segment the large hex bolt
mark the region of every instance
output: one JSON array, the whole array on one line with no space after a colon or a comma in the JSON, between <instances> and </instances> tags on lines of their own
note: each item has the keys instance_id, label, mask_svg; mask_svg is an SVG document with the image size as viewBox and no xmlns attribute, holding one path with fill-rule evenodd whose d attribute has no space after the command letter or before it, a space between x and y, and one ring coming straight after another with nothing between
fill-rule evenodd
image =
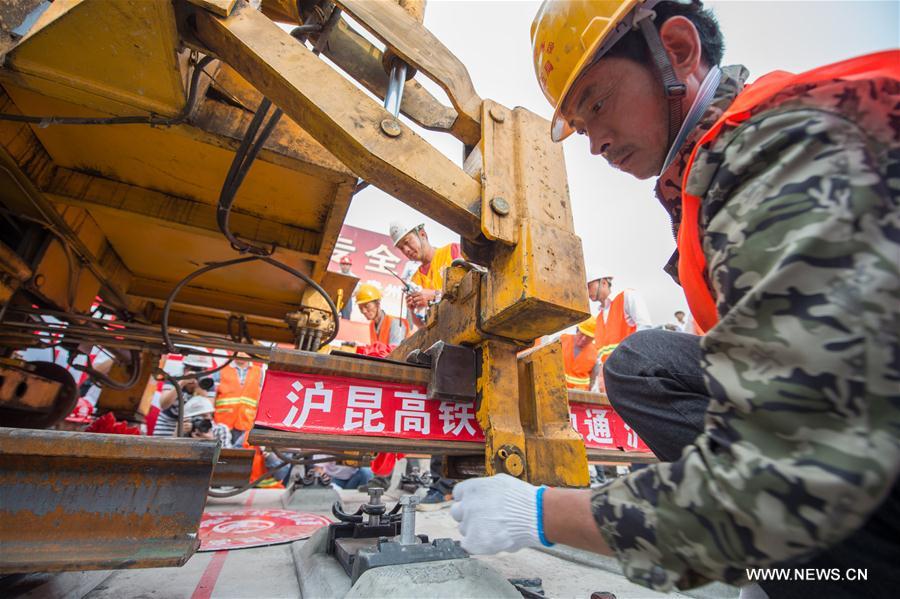
<instances>
[{"instance_id":1,"label":"large hex bolt","mask_svg":"<svg viewBox=\"0 0 900 599\"><path fill-rule=\"evenodd\" d=\"M385 506L381 501L381 497L385 489L378 487L369 487L368 492L370 499L368 504L363 507L363 512L368 514L367 526L379 526L381 523L381 516L385 511Z\"/></svg>"},{"instance_id":2,"label":"large hex bolt","mask_svg":"<svg viewBox=\"0 0 900 599\"><path fill-rule=\"evenodd\" d=\"M419 540L415 532L416 505L420 502L420 497L413 495L401 497L400 501L401 507L401 524L400 545L412 545L417 544Z\"/></svg>"}]
</instances>

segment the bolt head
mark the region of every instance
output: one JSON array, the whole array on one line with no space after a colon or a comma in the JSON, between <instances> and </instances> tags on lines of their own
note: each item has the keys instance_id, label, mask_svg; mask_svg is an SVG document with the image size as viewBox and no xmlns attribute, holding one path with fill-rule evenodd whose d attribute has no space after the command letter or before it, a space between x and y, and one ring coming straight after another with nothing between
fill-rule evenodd
<instances>
[{"instance_id":1,"label":"bolt head","mask_svg":"<svg viewBox=\"0 0 900 599\"><path fill-rule=\"evenodd\" d=\"M524 472L524 464L520 456L516 454L510 454L504 461L504 468L511 476L518 477Z\"/></svg>"},{"instance_id":2,"label":"bolt head","mask_svg":"<svg viewBox=\"0 0 900 599\"><path fill-rule=\"evenodd\" d=\"M499 123L503 123L505 120L505 116L502 111L501 111L496 107L491 107L489 111L490 116L495 122Z\"/></svg>"},{"instance_id":3,"label":"bolt head","mask_svg":"<svg viewBox=\"0 0 900 599\"><path fill-rule=\"evenodd\" d=\"M490 204L491 208L496 214L500 216L504 216L508 215L510 211L510 207L508 202L502 197L498 196L491 199Z\"/></svg>"},{"instance_id":4,"label":"bolt head","mask_svg":"<svg viewBox=\"0 0 900 599\"><path fill-rule=\"evenodd\" d=\"M390 137L396 137L401 136L402 130L398 121L394 119L385 119L381 121L381 128L384 134L388 135Z\"/></svg>"}]
</instances>

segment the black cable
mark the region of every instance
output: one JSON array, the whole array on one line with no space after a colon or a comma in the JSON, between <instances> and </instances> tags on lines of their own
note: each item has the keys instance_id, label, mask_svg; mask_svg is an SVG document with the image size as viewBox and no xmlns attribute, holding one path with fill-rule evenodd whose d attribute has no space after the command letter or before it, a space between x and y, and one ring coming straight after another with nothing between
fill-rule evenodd
<instances>
[{"instance_id":1,"label":"black cable","mask_svg":"<svg viewBox=\"0 0 900 599\"><path fill-rule=\"evenodd\" d=\"M188 275L177 283L167 298L162 312L161 325L161 330L164 343L169 353L179 353L172 342L168 329L169 316L174 299L185 285L194 279L204 274L218 269L259 260L267 263L293 275L303 281L325 298L332 315L334 326L332 333L321 345L326 345L336 338L339 328L339 313L335 304L326 291L307 275L269 256L251 255L225 261L210 263Z\"/></svg>"},{"instance_id":2,"label":"black cable","mask_svg":"<svg viewBox=\"0 0 900 599\"><path fill-rule=\"evenodd\" d=\"M182 110L175 117L167 118L158 117L152 113L148 116L90 117L36 116L0 113L0 120L29 123L36 124L42 128L52 125L114 125L137 124L148 124L152 126L167 126L181 124L187 119L194 107L199 79L202 69L215 59L211 56L206 56L196 63L191 78L187 102Z\"/></svg>"},{"instance_id":3,"label":"black cable","mask_svg":"<svg viewBox=\"0 0 900 599\"><path fill-rule=\"evenodd\" d=\"M214 498L226 498L235 496L248 490L265 479L273 474L278 470L288 464L287 462L283 462L266 471L263 475L239 488L228 491L214 491L209 488L207 495Z\"/></svg>"},{"instance_id":4,"label":"black cable","mask_svg":"<svg viewBox=\"0 0 900 599\"><path fill-rule=\"evenodd\" d=\"M130 350L131 362L131 373L130 377L127 381L123 382L116 381L106 375L96 370L89 365L85 366L74 365L73 361L78 355L73 351L69 353L68 364L73 369L85 373L94 382L108 388L121 391L127 390L133 387L138 381L140 375L142 363L141 353L136 350Z\"/></svg>"},{"instance_id":5,"label":"black cable","mask_svg":"<svg viewBox=\"0 0 900 599\"><path fill-rule=\"evenodd\" d=\"M233 249L242 253L248 253L261 256L269 256L274 252L274 248L265 248L245 242L239 239L230 231L229 222L230 212L234 202L236 194L256 157L280 119L283 113L278 107L269 118L258 137L256 135L271 106L271 101L264 97L246 131L229 169L221 190L217 207L217 223L220 230L228 240Z\"/></svg>"}]
</instances>

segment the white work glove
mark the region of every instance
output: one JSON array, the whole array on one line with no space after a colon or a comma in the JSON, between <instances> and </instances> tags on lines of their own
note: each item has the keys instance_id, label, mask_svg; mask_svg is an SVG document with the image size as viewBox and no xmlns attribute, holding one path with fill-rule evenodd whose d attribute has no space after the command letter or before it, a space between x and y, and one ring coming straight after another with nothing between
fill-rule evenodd
<instances>
[{"instance_id":1,"label":"white work glove","mask_svg":"<svg viewBox=\"0 0 900 599\"><path fill-rule=\"evenodd\" d=\"M542 489L506 474L500 474L491 477L465 480L454 487L453 494L454 502L450 511L451 516L457 521L463 538L460 545L471 554L492 554L502 551L513 552L526 547L536 547L542 545L538 519L543 517L538 508L538 491Z\"/></svg>"}]
</instances>

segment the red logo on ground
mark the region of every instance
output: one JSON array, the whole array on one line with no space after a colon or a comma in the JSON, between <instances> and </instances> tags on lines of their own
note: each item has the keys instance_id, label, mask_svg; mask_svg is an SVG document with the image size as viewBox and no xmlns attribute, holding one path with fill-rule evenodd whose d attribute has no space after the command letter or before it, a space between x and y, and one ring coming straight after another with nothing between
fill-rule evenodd
<instances>
[{"instance_id":1,"label":"red logo on ground","mask_svg":"<svg viewBox=\"0 0 900 599\"><path fill-rule=\"evenodd\" d=\"M198 531L201 544L199 551L219 551L280 544L308 538L313 532L331 523L328 518L318 515L287 510L267 509L246 509L232 512L204 513Z\"/></svg>"}]
</instances>

